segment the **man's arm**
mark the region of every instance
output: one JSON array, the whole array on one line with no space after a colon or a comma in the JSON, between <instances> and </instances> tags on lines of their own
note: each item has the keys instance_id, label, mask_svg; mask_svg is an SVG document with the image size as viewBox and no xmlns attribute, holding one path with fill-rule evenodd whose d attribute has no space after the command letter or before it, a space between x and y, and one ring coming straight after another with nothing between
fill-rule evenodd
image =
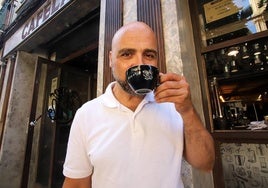
<instances>
[{"instance_id":1,"label":"man's arm","mask_svg":"<svg viewBox=\"0 0 268 188\"><path fill-rule=\"evenodd\" d=\"M175 104L175 108L181 115L183 119L184 125L184 137L185 141L184 154L186 160L193 166L197 168L202 170L209 171L213 168L215 159L214 142L211 136L202 123L191 101L189 84L186 81L184 77L173 73L169 73L167 74L161 74L160 79L160 84L155 92L155 100L158 102L171 102Z\"/></svg>"},{"instance_id":2,"label":"man's arm","mask_svg":"<svg viewBox=\"0 0 268 188\"><path fill-rule=\"evenodd\" d=\"M91 188L91 176L87 176L89 177L76 179L66 177L63 184L62 188Z\"/></svg>"},{"instance_id":3,"label":"man's arm","mask_svg":"<svg viewBox=\"0 0 268 188\"><path fill-rule=\"evenodd\" d=\"M211 136L205 128L202 123L194 108L183 114L182 115L184 122L184 141L185 139L184 155L185 159L193 166L199 169L201 169L207 171L211 171L214 165L215 158L214 143L214 142Z\"/></svg>"}]
</instances>

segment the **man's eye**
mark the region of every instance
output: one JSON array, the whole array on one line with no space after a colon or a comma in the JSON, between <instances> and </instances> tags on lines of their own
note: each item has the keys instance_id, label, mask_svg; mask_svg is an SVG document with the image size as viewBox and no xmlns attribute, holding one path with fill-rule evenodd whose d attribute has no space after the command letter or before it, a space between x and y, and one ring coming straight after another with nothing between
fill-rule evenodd
<instances>
[{"instance_id":1,"label":"man's eye","mask_svg":"<svg viewBox=\"0 0 268 188\"><path fill-rule=\"evenodd\" d=\"M154 53L146 53L146 57L150 59L154 59L158 56Z\"/></svg>"},{"instance_id":2,"label":"man's eye","mask_svg":"<svg viewBox=\"0 0 268 188\"><path fill-rule=\"evenodd\" d=\"M131 55L131 53L129 52L125 52L120 55L123 57L130 57Z\"/></svg>"}]
</instances>

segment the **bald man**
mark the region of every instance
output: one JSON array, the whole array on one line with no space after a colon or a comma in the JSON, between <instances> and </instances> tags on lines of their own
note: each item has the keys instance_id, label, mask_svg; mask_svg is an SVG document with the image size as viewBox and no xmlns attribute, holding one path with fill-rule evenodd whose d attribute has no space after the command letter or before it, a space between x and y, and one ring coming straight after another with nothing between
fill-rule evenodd
<instances>
[{"instance_id":1,"label":"bald man","mask_svg":"<svg viewBox=\"0 0 268 188\"><path fill-rule=\"evenodd\" d=\"M126 80L126 70L135 65L145 64L157 66L157 44L155 34L149 26L142 22L133 22L120 28L115 34L112 41L112 48L109 55L111 68L115 81L109 84L104 94L86 103L78 110L72 123L63 173L66 177L62 188L179 188L183 187L181 176L181 163L183 157L194 167L208 172L212 170L215 158L213 139L203 125L191 101L189 85L183 76L173 73L160 73L160 84L154 91L144 95L138 95L131 89Z\"/></svg>"}]
</instances>

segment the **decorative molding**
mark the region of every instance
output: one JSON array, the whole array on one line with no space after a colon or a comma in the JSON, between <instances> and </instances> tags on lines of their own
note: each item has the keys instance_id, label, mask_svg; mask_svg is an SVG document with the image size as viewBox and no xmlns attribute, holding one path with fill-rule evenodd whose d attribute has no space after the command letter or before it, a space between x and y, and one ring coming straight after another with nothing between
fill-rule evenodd
<instances>
[{"instance_id":1,"label":"decorative molding","mask_svg":"<svg viewBox=\"0 0 268 188\"><path fill-rule=\"evenodd\" d=\"M137 0L137 19L138 21L142 21L146 23L153 29L156 34L159 51L158 54L158 65L161 72L166 72L165 53L163 27L162 18L161 1L159 0Z\"/></svg>"},{"instance_id":2,"label":"decorative molding","mask_svg":"<svg viewBox=\"0 0 268 188\"><path fill-rule=\"evenodd\" d=\"M107 0L106 3L106 7L105 26L105 33L104 42L105 40L104 49L104 71L105 75L103 75L103 90L105 90L105 89L109 83L113 80L113 78L111 70L109 66L109 52L111 48L111 44L112 38L115 32L122 26L123 22L123 0Z\"/></svg>"},{"instance_id":3,"label":"decorative molding","mask_svg":"<svg viewBox=\"0 0 268 188\"><path fill-rule=\"evenodd\" d=\"M124 24L131 23L129 22L137 21L137 0L130 0L132 1L127 1L127 3L124 3Z\"/></svg>"}]
</instances>

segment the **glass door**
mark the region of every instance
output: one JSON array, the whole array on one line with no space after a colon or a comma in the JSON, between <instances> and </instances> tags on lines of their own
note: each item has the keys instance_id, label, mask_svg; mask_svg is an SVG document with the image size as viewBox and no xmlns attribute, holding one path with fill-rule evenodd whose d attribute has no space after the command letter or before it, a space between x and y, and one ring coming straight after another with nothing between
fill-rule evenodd
<instances>
[{"instance_id":1,"label":"glass door","mask_svg":"<svg viewBox=\"0 0 268 188\"><path fill-rule=\"evenodd\" d=\"M46 71L46 81L44 93L43 116L42 116L39 140L38 158L35 182L34 186L37 187L37 186L47 188L61 188L64 180L64 177L62 173L63 167L71 124L77 109L88 100L95 97L96 89L96 77L88 72L82 71L75 67L70 67L66 64L55 66L56 62L47 64Z\"/></svg>"}]
</instances>

